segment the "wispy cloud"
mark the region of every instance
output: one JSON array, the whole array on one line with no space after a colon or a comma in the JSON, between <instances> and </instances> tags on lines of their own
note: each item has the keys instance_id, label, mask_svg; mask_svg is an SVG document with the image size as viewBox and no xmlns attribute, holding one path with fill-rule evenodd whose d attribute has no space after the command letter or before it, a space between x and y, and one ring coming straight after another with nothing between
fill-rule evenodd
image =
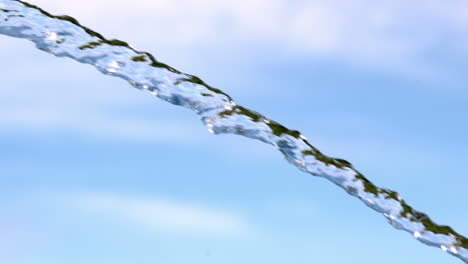
<instances>
[{"instance_id":1,"label":"wispy cloud","mask_svg":"<svg viewBox=\"0 0 468 264\"><path fill-rule=\"evenodd\" d=\"M101 140L159 141L184 142L192 140L190 131L187 127L193 126L175 118L167 119L162 115L154 116L148 113L145 109L157 112L163 106L156 104L153 96L131 88L124 82L108 78L97 73L85 65L75 64L38 53L39 59L32 57L26 62L20 59L16 61L12 59L8 65L0 65L0 68L5 75L0 92L0 121L0 127L3 132L8 131L34 133L63 133L69 135L76 135ZM5 43L14 44L16 40L6 38ZM43 64L43 57L52 61ZM196 129L202 130L202 126L198 125ZM21 73L27 74L27 80ZM107 85L102 85L104 81Z\"/></svg>"},{"instance_id":2,"label":"wispy cloud","mask_svg":"<svg viewBox=\"0 0 468 264\"><path fill-rule=\"evenodd\" d=\"M224 236L233 237L252 234L252 226L242 215L226 210L220 210L194 204L190 202L184 202L165 199L132 197L119 195L97 194L79 194L77 195L66 195L65 199L82 210L95 213L104 217L119 218L125 220L129 220L134 224L151 231L194 235L211 236Z\"/></svg>"},{"instance_id":3,"label":"wispy cloud","mask_svg":"<svg viewBox=\"0 0 468 264\"><path fill-rule=\"evenodd\" d=\"M191 141L191 136L188 129L178 122L158 121L142 120L127 118L123 119L118 117L108 116L93 112L88 111L77 113L68 113L60 112L56 109L12 109L1 109L2 112L6 112L9 114L0 118L0 126L5 130L19 131L41 133L62 133L93 138L100 140L115 140L156 142L160 141L181 142Z\"/></svg>"},{"instance_id":4,"label":"wispy cloud","mask_svg":"<svg viewBox=\"0 0 468 264\"><path fill-rule=\"evenodd\" d=\"M468 4L461 0L452 1L449 6L445 1L436 0L422 1L387 0L376 2L368 0L345 1L335 0L296 1L278 0L251 0L245 1L223 0L158 0L154 1L142 0L117 2L108 0L99 1L87 0L71 3L58 0L32 0L36 3L55 12L66 13L75 16L84 22L120 36L132 36L130 40L142 43L158 43L186 49L194 45L217 45L224 48L247 43L282 51L286 50L301 56L318 56L362 66L378 66L396 71L415 73L427 71L431 68L425 54L445 41L447 45L457 45L461 37L465 41L468 30ZM113 9L104 8L112 3ZM137 27L139 34L133 33Z\"/></svg>"}]
</instances>

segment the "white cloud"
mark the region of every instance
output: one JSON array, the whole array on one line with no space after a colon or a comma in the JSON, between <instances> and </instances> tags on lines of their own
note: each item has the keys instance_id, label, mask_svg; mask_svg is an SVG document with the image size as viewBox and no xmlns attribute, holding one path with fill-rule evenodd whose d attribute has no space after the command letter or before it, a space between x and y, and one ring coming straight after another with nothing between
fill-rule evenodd
<instances>
[{"instance_id":1,"label":"white cloud","mask_svg":"<svg viewBox=\"0 0 468 264\"><path fill-rule=\"evenodd\" d=\"M252 228L245 218L236 213L223 210L209 208L185 202L175 201L165 199L145 198L139 198L115 195L89 194L81 194L77 195L67 195L64 199L86 211L100 214L104 217L108 217L126 220L130 220L134 224L146 229L158 232L165 232L195 235L222 236L240 236L252 233Z\"/></svg>"},{"instance_id":2,"label":"white cloud","mask_svg":"<svg viewBox=\"0 0 468 264\"><path fill-rule=\"evenodd\" d=\"M311 51L317 53L329 53L338 48L342 27L341 29L342 18L331 8L315 4L309 4L292 16L288 30L289 32L292 45L304 52Z\"/></svg>"},{"instance_id":3,"label":"white cloud","mask_svg":"<svg viewBox=\"0 0 468 264\"><path fill-rule=\"evenodd\" d=\"M289 1L285 0L155 0L116 1L106 0L87 0L67 2L59 0L32 0L37 4L56 13L66 13L76 17L91 27L95 27L107 36L111 35L124 38L128 41L140 43L152 43L157 46L168 45L176 49L186 49L196 45L209 45L221 48L233 47L248 43L262 47L269 47L279 51L286 50L294 52L298 55L318 55L347 62L352 64L393 68L404 67L403 72L412 68L430 68L423 54L429 51L441 41L447 41L449 35L455 40L451 44L456 45L455 38L465 38L468 28L468 21L467 17L468 5L465 1L456 0L448 4L444 1L437 0L421 1L386 0L377 2L368 0L345 1L337 0Z\"/></svg>"}]
</instances>

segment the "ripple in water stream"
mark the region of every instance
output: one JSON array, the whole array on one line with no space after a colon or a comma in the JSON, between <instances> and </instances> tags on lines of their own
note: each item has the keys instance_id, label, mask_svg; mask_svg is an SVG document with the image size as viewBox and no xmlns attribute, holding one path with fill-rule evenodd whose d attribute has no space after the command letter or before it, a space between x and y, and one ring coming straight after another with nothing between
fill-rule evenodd
<instances>
[{"instance_id":1,"label":"ripple in water stream","mask_svg":"<svg viewBox=\"0 0 468 264\"><path fill-rule=\"evenodd\" d=\"M384 216L393 227L412 233L414 238L430 246L438 247L444 251L468 263L468 239L454 231L451 227L436 224L427 215L412 208L394 191L377 187L360 173L347 161L326 156L310 144L300 132L288 128L256 112L236 104L231 97L220 90L209 86L196 76L185 74L157 60L149 53L138 51L123 41L106 39L98 33L80 25L74 18L67 16L54 16L35 6L19 0L0 0L0 33L13 37L28 39L34 42L38 48L60 57L68 57L80 62L92 65L104 74L122 78L138 89L147 90L162 100L191 109L196 112L212 134L231 133L255 139L274 146L283 153L286 160L301 170L315 176L324 177L342 188L351 195L358 198L368 206Z\"/></svg>"}]
</instances>

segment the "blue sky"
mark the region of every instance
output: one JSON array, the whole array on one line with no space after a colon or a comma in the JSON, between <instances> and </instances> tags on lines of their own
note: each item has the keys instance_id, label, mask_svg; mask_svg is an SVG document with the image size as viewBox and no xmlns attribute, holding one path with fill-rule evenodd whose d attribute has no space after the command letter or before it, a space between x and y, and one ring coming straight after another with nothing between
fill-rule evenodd
<instances>
[{"instance_id":1,"label":"blue sky","mask_svg":"<svg viewBox=\"0 0 468 264\"><path fill-rule=\"evenodd\" d=\"M461 263L440 250L422 245L405 233L394 230L383 218L329 182L302 173L290 165L271 147L232 135L211 136L193 113L158 100L149 94L134 89L121 80L102 75L87 65L53 57L37 50L29 42L0 36L2 84L0 90L0 151L1 175L0 261L11 264L108 263L273 263ZM468 213L465 195L468 180L466 171L468 94L466 73L468 21L465 16L468 6L464 1L454 1L449 5L441 1L382 1L378 5L369 1L307 1L261 0L239 1L191 0L77 1L35 0L36 4L55 14L68 14L108 37L126 40L139 49L149 51L162 61L182 71L196 75L233 96L238 102L306 135L310 142L329 155L347 159L376 184L398 191L415 208L429 214L436 222L450 225L462 234L468 235Z\"/></svg>"}]
</instances>

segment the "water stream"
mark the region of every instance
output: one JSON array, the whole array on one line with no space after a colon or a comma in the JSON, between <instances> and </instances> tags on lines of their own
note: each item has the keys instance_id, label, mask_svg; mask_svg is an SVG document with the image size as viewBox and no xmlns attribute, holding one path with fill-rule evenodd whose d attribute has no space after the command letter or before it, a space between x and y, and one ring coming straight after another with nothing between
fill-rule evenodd
<instances>
[{"instance_id":1,"label":"water stream","mask_svg":"<svg viewBox=\"0 0 468 264\"><path fill-rule=\"evenodd\" d=\"M319 176L327 179L339 186L352 196L356 197L369 207L385 217L388 222L397 229L407 231L417 240L427 245L437 247L468 264L468 239L454 231L451 227L436 224L427 215L412 208L394 191L378 187L366 178L347 161L326 156L308 142L300 132L290 129L256 112L236 104L230 96L218 89L211 87L196 76L183 73L157 60L150 53L138 51L125 42L117 40L108 40L98 33L81 25L74 18L67 16L54 16L39 8L19 0L0 0L0 34L31 40L35 43L37 48L59 57L67 57L82 63L90 64L104 74L122 78L138 89L146 90L164 101L191 109L198 115L212 134L231 133L262 141L275 147L283 154L286 160L301 170L315 176Z\"/></svg>"}]
</instances>

